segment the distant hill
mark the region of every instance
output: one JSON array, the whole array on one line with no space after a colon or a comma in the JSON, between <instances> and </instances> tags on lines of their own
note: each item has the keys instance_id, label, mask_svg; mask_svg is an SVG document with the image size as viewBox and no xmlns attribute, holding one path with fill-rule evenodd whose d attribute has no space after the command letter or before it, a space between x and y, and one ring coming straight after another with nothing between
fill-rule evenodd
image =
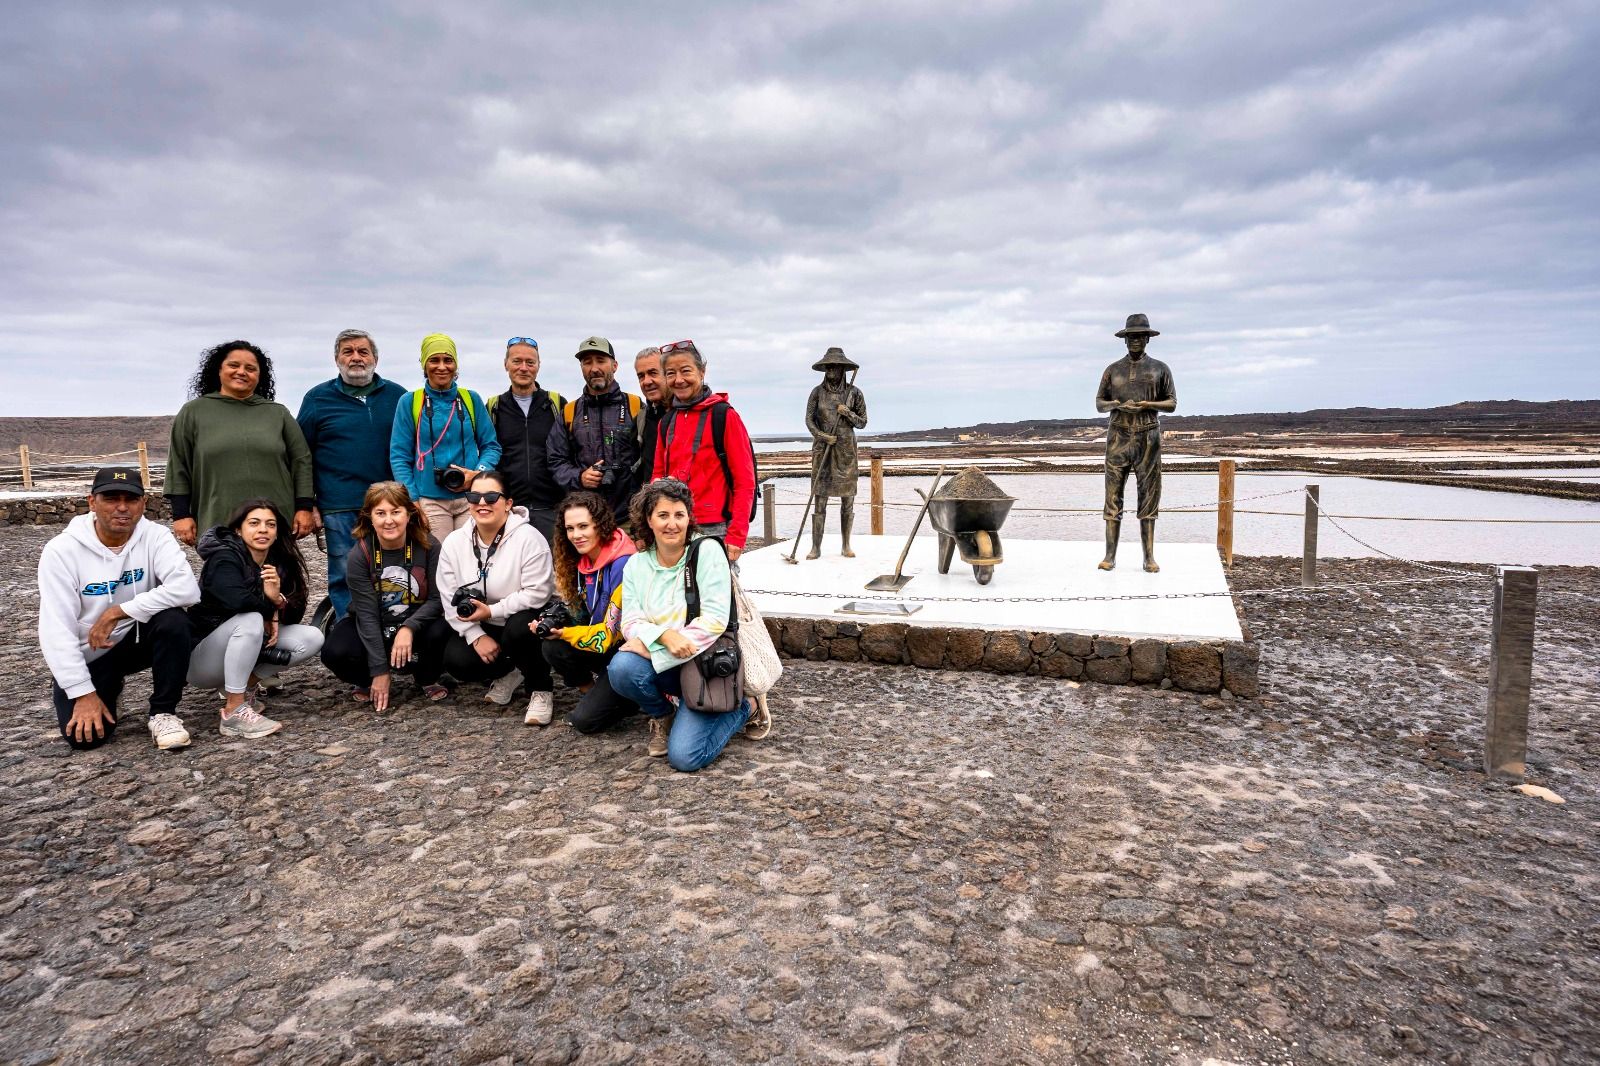
<instances>
[{"instance_id":1,"label":"distant hill","mask_svg":"<svg viewBox=\"0 0 1600 1066\"><path fill-rule=\"evenodd\" d=\"M0 452L9 453L11 460L15 460L18 446L25 443L37 456L102 456L136 449L139 440L146 441L152 459L165 460L173 416L101 416L97 417L0 417Z\"/></svg>"},{"instance_id":2,"label":"distant hill","mask_svg":"<svg viewBox=\"0 0 1600 1066\"><path fill-rule=\"evenodd\" d=\"M1377 433L1475 435L1487 432L1600 433L1600 400L1521 401L1517 400L1472 401L1423 409L1361 407L1293 412L1163 416L1162 425L1174 430L1207 430L1221 434L1301 432L1332 433ZM959 437L985 437L991 439L1053 438L1105 427L1105 416L1095 418L1026 420L1008 423L990 423L874 435L874 440L951 439Z\"/></svg>"}]
</instances>

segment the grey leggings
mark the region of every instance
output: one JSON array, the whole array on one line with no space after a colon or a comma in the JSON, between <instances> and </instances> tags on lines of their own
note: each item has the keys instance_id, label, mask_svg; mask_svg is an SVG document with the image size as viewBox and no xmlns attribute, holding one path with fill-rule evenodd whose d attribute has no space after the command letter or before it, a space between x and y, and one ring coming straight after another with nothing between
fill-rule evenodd
<instances>
[{"instance_id":1,"label":"grey leggings","mask_svg":"<svg viewBox=\"0 0 1600 1066\"><path fill-rule=\"evenodd\" d=\"M259 613L250 612L233 616L204 638L191 652L187 681L189 685L202 688L222 688L229 693L242 693L247 691L249 676L268 677L317 655L323 643L323 634L316 627L305 625L281 625L275 646L289 652L292 660L284 665L258 662L265 637L265 621Z\"/></svg>"}]
</instances>

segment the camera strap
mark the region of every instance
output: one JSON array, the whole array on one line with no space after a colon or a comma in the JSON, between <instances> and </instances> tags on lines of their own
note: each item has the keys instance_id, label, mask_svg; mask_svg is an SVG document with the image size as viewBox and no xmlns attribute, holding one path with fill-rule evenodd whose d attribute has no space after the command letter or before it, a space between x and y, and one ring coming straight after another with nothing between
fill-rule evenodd
<instances>
[{"instance_id":1,"label":"camera strap","mask_svg":"<svg viewBox=\"0 0 1600 1066\"><path fill-rule=\"evenodd\" d=\"M489 565L493 558L505 535L507 526L503 525L488 547L486 555L479 551L479 538L475 527L472 533L471 544L479 570L477 583L482 585L487 596L487 586L486 582Z\"/></svg>"},{"instance_id":2,"label":"camera strap","mask_svg":"<svg viewBox=\"0 0 1600 1066\"><path fill-rule=\"evenodd\" d=\"M714 542L726 552L721 540L715 537L705 537L691 541L686 553L684 566L685 572L686 625L700 615L700 602L697 570L699 550L703 544L709 541ZM736 634L738 629L738 610L732 584L733 579L730 565L730 608L724 635Z\"/></svg>"}]
</instances>

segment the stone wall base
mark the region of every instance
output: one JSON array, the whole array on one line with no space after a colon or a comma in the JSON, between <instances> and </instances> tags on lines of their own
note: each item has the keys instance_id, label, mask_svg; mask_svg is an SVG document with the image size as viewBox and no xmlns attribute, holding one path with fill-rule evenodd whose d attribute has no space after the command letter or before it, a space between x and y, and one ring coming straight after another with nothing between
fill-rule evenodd
<instances>
[{"instance_id":1,"label":"stone wall base","mask_svg":"<svg viewBox=\"0 0 1600 1066\"><path fill-rule=\"evenodd\" d=\"M87 491L81 494L31 498L0 499L0 528L11 526L41 526L64 525L73 517L87 513ZM164 522L170 514L165 497L159 493L152 493L147 504L146 517Z\"/></svg>"},{"instance_id":2,"label":"stone wall base","mask_svg":"<svg viewBox=\"0 0 1600 1066\"><path fill-rule=\"evenodd\" d=\"M818 619L770 617L764 620L782 656L817 661L869 662L940 669L1031 675L1110 684L1161 684L1197 693L1216 693L1224 689L1239 697L1259 695L1259 646L1253 642L1198 641L1007 630L996 631Z\"/></svg>"}]
</instances>

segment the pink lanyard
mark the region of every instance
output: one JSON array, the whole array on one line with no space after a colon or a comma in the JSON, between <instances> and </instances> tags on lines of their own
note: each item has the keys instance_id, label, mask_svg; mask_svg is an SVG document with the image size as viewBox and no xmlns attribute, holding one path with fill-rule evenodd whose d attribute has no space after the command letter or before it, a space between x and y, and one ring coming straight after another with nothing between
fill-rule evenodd
<instances>
[{"instance_id":1,"label":"pink lanyard","mask_svg":"<svg viewBox=\"0 0 1600 1066\"><path fill-rule=\"evenodd\" d=\"M416 426L416 447L417 453L416 470L420 471L424 469L427 460L440 444L447 433L459 400L453 399L450 408L445 425L428 450L422 451L420 443L421 437L420 418ZM430 422L432 415L432 397L424 397L424 405L429 412Z\"/></svg>"}]
</instances>

